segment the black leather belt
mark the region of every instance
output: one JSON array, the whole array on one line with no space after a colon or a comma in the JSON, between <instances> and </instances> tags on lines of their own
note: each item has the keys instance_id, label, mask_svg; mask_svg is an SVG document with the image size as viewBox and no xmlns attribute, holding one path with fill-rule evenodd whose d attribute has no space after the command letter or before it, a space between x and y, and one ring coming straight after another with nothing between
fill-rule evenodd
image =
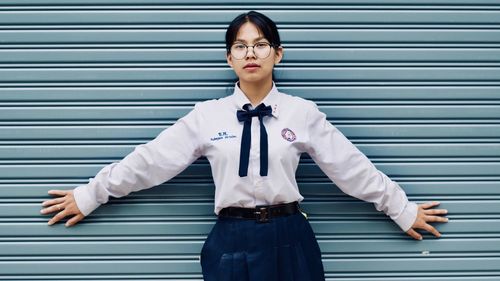
<instances>
[{"instance_id":1,"label":"black leather belt","mask_svg":"<svg viewBox=\"0 0 500 281\"><path fill-rule=\"evenodd\" d=\"M294 214L300 211L300 207L298 201L293 201L295 202L281 204L260 206L256 206L255 208L229 207L224 208L219 212L218 216L221 217L235 218L250 219L254 219L260 222L268 222L270 218Z\"/></svg>"}]
</instances>

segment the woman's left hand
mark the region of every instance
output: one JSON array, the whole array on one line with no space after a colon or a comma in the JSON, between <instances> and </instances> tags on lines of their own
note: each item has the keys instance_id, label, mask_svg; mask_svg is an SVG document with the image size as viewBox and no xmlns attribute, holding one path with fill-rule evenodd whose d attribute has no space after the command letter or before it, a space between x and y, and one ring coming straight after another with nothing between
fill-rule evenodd
<instances>
[{"instance_id":1,"label":"woman's left hand","mask_svg":"<svg viewBox=\"0 0 500 281\"><path fill-rule=\"evenodd\" d=\"M448 218L442 217L436 215L444 215L449 212L445 209L428 209L435 206L441 204L438 202L427 202L429 203L419 204L418 209L417 217L414 223L410 229L406 233L410 236L417 240L423 240L422 235L418 233L415 229L424 229L438 237L442 236L435 228L427 222L448 222Z\"/></svg>"}]
</instances>

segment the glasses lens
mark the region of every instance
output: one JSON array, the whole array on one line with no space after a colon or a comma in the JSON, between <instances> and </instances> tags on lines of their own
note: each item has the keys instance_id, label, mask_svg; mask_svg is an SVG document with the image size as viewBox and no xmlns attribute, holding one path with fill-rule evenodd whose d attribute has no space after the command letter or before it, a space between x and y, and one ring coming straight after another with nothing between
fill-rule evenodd
<instances>
[{"instance_id":1,"label":"glasses lens","mask_svg":"<svg viewBox=\"0 0 500 281\"><path fill-rule=\"evenodd\" d=\"M254 45L254 52L257 57L263 59L268 57L270 53L270 50L271 48L269 44L261 42Z\"/></svg>"},{"instance_id":2,"label":"glasses lens","mask_svg":"<svg viewBox=\"0 0 500 281\"><path fill-rule=\"evenodd\" d=\"M236 59L242 59L246 56L247 50L247 49L246 45L242 44L233 44L231 48L231 55Z\"/></svg>"},{"instance_id":3,"label":"glasses lens","mask_svg":"<svg viewBox=\"0 0 500 281\"><path fill-rule=\"evenodd\" d=\"M256 57L261 59L265 59L266 58L270 55L271 47L269 43L263 42L258 42L260 43L256 43L253 47L253 51ZM247 46L243 44L234 44L231 48L231 55L236 59L243 59L247 54Z\"/></svg>"}]
</instances>

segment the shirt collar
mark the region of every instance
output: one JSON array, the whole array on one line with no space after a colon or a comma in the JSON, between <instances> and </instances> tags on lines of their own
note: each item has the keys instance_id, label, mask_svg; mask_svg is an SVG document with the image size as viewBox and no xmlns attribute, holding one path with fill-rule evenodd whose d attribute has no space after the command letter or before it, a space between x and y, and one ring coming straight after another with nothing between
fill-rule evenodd
<instances>
[{"instance_id":1,"label":"shirt collar","mask_svg":"<svg viewBox=\"0 0 500 281\"><path fill-rule=\"evenodd\" d=\"M262 101L266 106L272 106L272 114L276 119L279 114L279 109L278 105L279 101L279 92L273 80L272 88ZM233 98L238 109L243 109L243 105L251 103L247 97L244 93L240 88L237 81L234 88Z\"/></svg>"}]
</instances>

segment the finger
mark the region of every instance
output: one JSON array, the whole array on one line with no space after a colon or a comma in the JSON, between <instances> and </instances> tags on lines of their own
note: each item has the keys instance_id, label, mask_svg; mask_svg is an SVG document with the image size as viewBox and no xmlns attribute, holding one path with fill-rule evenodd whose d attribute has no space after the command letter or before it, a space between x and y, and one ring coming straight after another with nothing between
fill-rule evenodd
<instances>
[{"instance_id":1,"label":"finger","mask_svg":"<svg viewBox=\"0 0 500 281\"><path fill-rule=\"evenodd\" d=\"M60 197L58 198L44 201L42 204L42 206L49 206L57 204L64 202L65 199Z\"/></svg>"},{"instance_id":2,"label":"finger","mask_svg":"<svg viewBox=\"0 0 500 281\"><path fill-rule=\"evenodd\" d=\"M51 207L43 209L41 211L42 214L46 214L56 212L63 210L64 210L64 204L56 204L58 205L54 205Z\"/></svg>"},{"instance_id":3,"label":"finger","mask_svg":"<svg viewBox=\"0 0 500 281\"><path fill-rule=\"evenodd\" d=\"M437 237L441 237L441 234L432 226L428 224L426 224L423 228Z\"/></svg>"},{"instance_id":4,"label":"finger","mask_svg":"<svg viewBox=\"0 0 500 281\"><path fill-rule=\"evenodd\" d=\"M53 195L61 196L65 196L69 191L63 190L50 190L49 189L48 194Z\"/></svg>"},{"instance_id":5,"label":"finger","mask_svg":"<svg viewBox=\"0 0 500 281\"><path fill-rule=\"evenodd\" d=\"M71 219L66 222L65 226L69 227L74 225L78 222L82 220L84 217L84 215L80 214L73 216Z\"/></svg>"},{"instance_id":6,"label":"finger","mask_svg":"<svg viewBox=\"0 0 500 281\"><path fill-rule=\"evenodd\" d=\"M65 209L63 205L64 204L57 204L59 205L55 205L49 208L46 208L40 211L42 212L40 213L45 214L52 213L61 211Z\"/></svg>"},{"instance_id":7,"label":"finger","mask_svg":"<svg viewBox=\"0 0 500 281\"><path fill-rule=\"evenodd\" d=\"M407 231L407 234L414 238L414 239L418 240L422 240L422 235L421 235L416 231L413 229L411 229Z\"/></svg>"},{"instance_id":8,"label":"finger","mask_svg":"<svg viewBox=\"0 0 500 281\"><path fill-rule=\"evenodd\" d=\"M430 209L428 210L424 210L424 213L430 215L434 215L447 214L448 212L448 210L444 209Z\"/></svg>"},{"instance_id":9,"label":"finger","mask_svg":"<svg viewBox=\"0 0 500 281\"><path fill-rule=\"evenodd\" d=\"M448 218L436 216L426 216L425 221L428 222L448 222Z\"/></svg>"},{"instance_id":10,"label":"finger","mask_svg":"<svg viewBox=\"0 0 500 281\"><path fill-rule=\"evenodd\" d=\"M48 225L52 225L52 224L56 223L66 217L66 213L64 210L62 211L57 214L50 220L49 219Z\"/></svg>"},{"instance_id":11,"label":"finger","mask_svg":"<svg viewBox=\"0 0 500 281\"><path fill-rule=\"evenodd\" d=\"M440 202L434 201L430 202L427 202L420 205L421 207L425 209L430 208L436 206L440 204Z\"/></svg>"}]
</instances>

